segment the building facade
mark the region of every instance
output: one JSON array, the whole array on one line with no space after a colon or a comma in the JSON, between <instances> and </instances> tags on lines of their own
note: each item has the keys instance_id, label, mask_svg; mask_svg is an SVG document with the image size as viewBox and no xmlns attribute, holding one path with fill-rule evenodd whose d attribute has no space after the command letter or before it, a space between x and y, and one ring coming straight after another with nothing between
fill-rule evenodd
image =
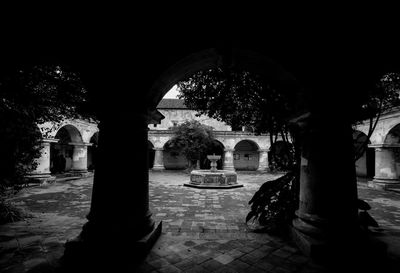
<instances>
[{"instance_id":1,"label":"building facade","mask_svg":"<svg viewBox=\"0 0 400 273\"><path fill-rule=\"evenodd\" d=\"M389 111L382 114L369 140L367 151L364 154L356 163L356 168L358 176L365 176L372 179L369 183L370 186L379 189L400 188L400 108L394 108ZM357 130L353 136L354 139L358 139L360 143L367 138L368 131L370 125L368 121L362 124L357 126Z\"/></svg>"},{"instance_id":2,"label":"building facade","mask_svg":"<svg viewBox=\"0 0 400 273\"><path fill-rule=\"evenodd\" d=\"M53 180L55 175L59 174L70 175L86 175L94 169L99 130L96 122L92 121L78 120L65 120L60 123L56 124L48 122L38 126L43 135L42 144L41 157L36 160L38 164L36 170L31 173L28 177L42 181Z\"/></svg>"},{"instance_id":3,"label":"building facade","mask_svg":"<svg viewBox=\"0 0 400 273\"><path fill-rule=\"evenodd\" d=\"M254 133L243 131L232 131L232 127L225 123L208 117L204 115L199 116L197 112L186 107L183 100L175 99L164 99L158 104L157 109L164 117L159 124L150 124L148 134L148 142L150 158L149 166L154 170L173 169L185 169L187 166L187 161L183 155L174 155L165 151L165 147L168 142L173 136L170 128L180 124L188 120L196 120L203 124L214 128L215 145L212 146L211 152L221 156L221 158L217 163L219 169L234 170L256 170L263 171L268 169L268 152L270 148L270 143L268 135L255 135ZM204 157L200 163L200 168L209 168L209 163Z\"/></svg>"}]
</instances>

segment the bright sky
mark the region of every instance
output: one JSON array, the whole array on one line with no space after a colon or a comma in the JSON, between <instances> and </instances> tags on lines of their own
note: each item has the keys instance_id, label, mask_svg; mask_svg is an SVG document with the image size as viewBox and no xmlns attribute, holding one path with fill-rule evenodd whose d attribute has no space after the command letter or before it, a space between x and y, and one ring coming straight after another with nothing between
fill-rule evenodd
<instances>
[{"instance_id":1,"label":"bright sky","mask_svg":"<svg viewBox=\"0 0 400 273\"><path fill-rule=\"evenodd\" d=\"M179 93L179 91L177 89L177 85L174 85L166 94L163 98L177 98L177 96Z\"/></svg>"}]
</instances>

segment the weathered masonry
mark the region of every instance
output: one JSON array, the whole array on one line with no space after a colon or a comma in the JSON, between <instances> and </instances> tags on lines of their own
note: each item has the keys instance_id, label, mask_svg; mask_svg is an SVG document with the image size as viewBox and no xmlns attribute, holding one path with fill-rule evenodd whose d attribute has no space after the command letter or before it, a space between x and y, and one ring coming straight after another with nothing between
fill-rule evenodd
<instances>
[{"instance_id":1,"label":"weathered masonry","mask_svg":"<svg viewBox=\"0 0 400 273\"><path fill-rule=\"evenodd\" d=\"M76 120L65 120L59 124L45 123L38 126L43 135L41 157L37 159L38 167L29 176L41 182L53 180L55 175L62 173L69 175L78 175L83 176L88 175L88 171L93 171L95 165L99 131L96 122L92 121Z\"/></svg>"},{"instance_id":2,"label":"weathered masonry","mask_svg":"<svg viewBox=\"0 0 400 273\"><path fill-rule=\"evenodd\" d=\"M380 189L400 188L400 113L399 108L395 108L383 114L370 138L367 151L364 154L356 163L357 170L357 174L361 176L373 177L373 180L369 182L369 186ZM358 126L356 134L359 134L353 136L355 139L357 136L361 143L367 137L366 134L368 133L369 123L365 123Z\"/></svg>"},{"instance_id":3,"label":"weathered masonry","mask_svg":"<svg viewBox=\"0 0 400 273\"><path fill-rule=\"evenodd\" d=\"M360 95L374 86L383 73L400 71L399 41L388 24L380 26L374 21L374 28L360 24L334 28L313 20L319 29L307 27L299 17L285 25L285 20L249 24L241 29L229 24L202 28L195 32L185 31L193 26L192 19L173 24L168 19L159 24L143 28L143 20L117 25L107 21L109 28L93 23L88 30L80 25L73 31L54 31L59 37L40 36L32 32L28 38L18 31L21 40L11 39L3 46L12 46L13 50L4 50L0 71L6 71L16 62L24 64L40 63L65 64L80 74L91 96L94 108L98 112L100 133L97 158L94 176L90 212L79 236L66 244L64 260L80 269L83 261L93 269L103 268L105 264L129 267L138 253L144 253L161 233L161 224L155 223L149 205L149 178L148 165L149 117L166 93L178 82L199 71L219 66L257 73L279 89L287 91L293 100L304 99L309 106L308 116L298 116L295 125L305 131L300 143L302 147L298 209L292 230L294 241L307 254L333 260L337 263L357 260L363 262L374 259L368 239L359 232L357 183L354 159L351 121L349 117ZM394 157L392 150L397 144L381 135L370 142L381 145L378 152L381 159ZM394 159L391 166L383 166L374 176L392 178ZM135 140L135 145L120 146L128 140ZM179 33L179 42L170 42L176 33ZM391 129L395 137L397 130L394 123ZM235 142L224 146L235 149ZM216 30L215 35L209 34L209 30ZM90 142L83 137L84 144Z\"/></svg>"},{"instance_id":4,"label":"weathered masonry","mask_svg":"<svg viewBox=\"0 0 400 273\"><path fill-rule=\"evenodd\" d=\"M183 100L173 99L163 99L156 108L164 117L159 124L155 124L149 125L148 138L149 152L150 156L149 167L154 170L171 169L184 169L188 165L183 155L172 155L164 150L165 146L173 136L169 128L179 124L187 120L197 120L203 124L214 127L215 144L212 148L212 153L221 155L221 159L217 162L219 169L223 169L230 170L234 169L239 170L257 170L262 171L268 169L268 152L270 148L270 141L268 135L256 135L250 132L243 131L232 131L231 127L224 123L205 116L196 116L196 112L186 107ZM209 168L207 159L203 159L200 163L200 167L205 168Z\"/></svg>"}]
</instances>

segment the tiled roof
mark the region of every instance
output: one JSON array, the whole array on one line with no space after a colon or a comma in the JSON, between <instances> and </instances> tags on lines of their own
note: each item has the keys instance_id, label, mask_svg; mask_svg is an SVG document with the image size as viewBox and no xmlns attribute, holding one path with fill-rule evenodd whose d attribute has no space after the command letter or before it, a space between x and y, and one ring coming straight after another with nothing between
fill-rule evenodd
<instances>
[{"instance_id":1,"label":"tiled roof","mask_svg":"<svg viewBox=\"0 0 400 273\"><path fill-rule=\"evenodd\" d=\"M184 105L184 100L178 99L162 99L159 104L158 103L157 109L188 109L186 105Z\"/></svg>"}]
</instances>

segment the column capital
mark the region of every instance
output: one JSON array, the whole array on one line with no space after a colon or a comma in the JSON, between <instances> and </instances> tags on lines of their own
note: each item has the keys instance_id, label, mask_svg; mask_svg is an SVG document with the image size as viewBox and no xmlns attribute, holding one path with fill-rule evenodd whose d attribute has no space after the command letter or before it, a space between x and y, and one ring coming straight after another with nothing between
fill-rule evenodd
<instances>
[{"instance_id":1,"label":"column capital","mask_svg":"<svg viewBox=\"0 0 400 273\"><path fill-rule=\"evenodd\" d=\"M268 149L258 149L258 152L261 152L259 153L263 152L267 152L270 150Z\"/></svg>"},{"instance_id":2,"label":"column capital","mask_svg":"<svg viewBox=\"0 0 400 273\"><path fill-rule=\"evenodd\" d=\"M42 143L55 143L59 141L59 139L53 138L42 138Z\"/></svg>"},{"instance_id":3,"label":"column capital","mask_svg":"<svg viewBox=\"0 0 400 273\"><path fill-rule=\"evenodd\" d=\"M232 152L235 150L231 148L225 148L224 151L227 152Z\"/></svg>"},{"instance_id":4,"label":"column capital","mask_svg":"<svg viewBox=\"0 0 400 273\"><path fill-rule=\"evenodd\" d=\"M165 149L161 147L154 147L153 150L158 151L162 151Z\"/></svg>"}]
</instances>

